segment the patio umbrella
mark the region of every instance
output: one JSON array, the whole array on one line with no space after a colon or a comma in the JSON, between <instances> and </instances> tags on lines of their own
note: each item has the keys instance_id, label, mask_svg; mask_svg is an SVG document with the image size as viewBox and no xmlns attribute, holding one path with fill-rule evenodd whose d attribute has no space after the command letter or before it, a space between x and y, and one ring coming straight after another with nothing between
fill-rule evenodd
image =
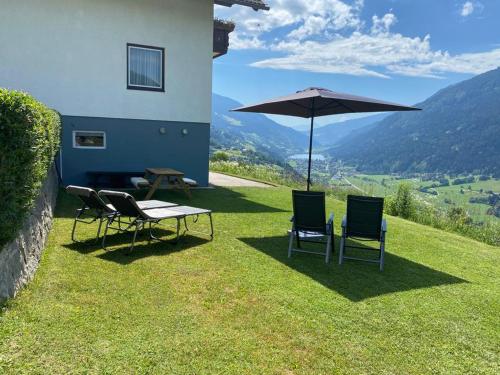
<instances>
[{"instance_id":1,"label":"patio umbrella","mask_svg":"<svg viewBox=\"0 0 500 375\"><path fill-rule=\"evenodd\" d=\"M307 118L311 119L310 130L307 187L309 192L311 181L311 163L314 122L314 117L338 114L372 112L401 111L421 110L419 108L411 107L370 98L335 92L322 88L311 87L294 94L273 99L257 104L234 109L233 111L262 113L280 115L293 116Z\"/></svg>"}]
</instances>

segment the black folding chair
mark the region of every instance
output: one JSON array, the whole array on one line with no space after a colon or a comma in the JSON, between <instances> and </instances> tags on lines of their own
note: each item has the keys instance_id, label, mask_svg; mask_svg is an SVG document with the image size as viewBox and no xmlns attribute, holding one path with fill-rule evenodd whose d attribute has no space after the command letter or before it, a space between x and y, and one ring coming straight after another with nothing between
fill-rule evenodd
<instances>
[{"instance_id":1,"label":"black folding chair","mask_svg":"<svg viewBox=\"0 0 500 375\"><path fill-rule=\"evenodd\" d=\"M118 223L118 227L113 227L113 229L122 230L120 215L112 204L106 203L95 190L85 187L70 185L65 189L68 193L78 197L82 202L82 208L77 209L71 236L72 241L78 242L75 235L77 223L91 224L97 221L99 223L95 242L98 242L103 222L105 221ZM162 208L177 206L177 204L173 203L154 200L148 200L146 201L138 201L137 204L139 208L145 210L147 209Z\"/></svg>"},{"instance_id":2,"label":"black folding chair","mask_svg":"<svg viewBox=\"0 0 500 375\"><path fill-rule=\"evenodd\" d=\"M295 190L292 193L294 215L291 220L292 222L292 228L289 232L290 235L288 253L289 259L293 252L297 252L308 253L325 256L325 262L328 263L334 250L334 230L333 223L334 215L332 212L327 223L325 209L325 193L321 192L299 191ZM301 242L310 242L326 244L326 248L325 252L321 252L305 250L301 248ZM296 238L297 248L293 248L293 240Z\"/></svg>"},{"instance_id":3,"label":"black folding chair","mask_svg":"<svg viewBox=\"0 0 500 375\"><path fill-rule=\"evenodd\" d=\"M130 252L134 247L138 231L144 229L146 225L149 225L149 236L148 241L149 243L152 239L162 241L161 239L153 235L152 230L152 224L158 224L161 220L168 219L177 219L176 234L175 242L179 237L180 221L184 216L183 214L169 209L168 207L162 208L152 208L143 210L138 204L133 196L124 192L101 190L98 195L110 201L113 206L120 216L129 217L130 221L127 226L123 231L127 231L134 228L132 241L130 247ZM110 218L107 223L104 233L103 240L103 247L106 251L105 243L108 231L112 226L114 218Z\"/></svg>"},{"instance_id":4,"label":"black folding chair","mask_svg":"<svg viewBox=\"0 0 500 375\"><path fill-rule=\"evenodd\" d=\"M382 271L384 266L385 236L387 229L387 224L385 219L383 219L383 211L384 199L382 198L349 195L347 198L347 212L342 221L342 235L340 247L339 264L342 264L344 259L356 260L377 263L379 264L380 271ZM355 248L364 250L379 251L378 259L366 259L348 256L345 255L346 248ZM347 238L363 241L379 241L381 246L377 249L367 247L353 246L346 246Z\"/></svg>"}]
</instances>

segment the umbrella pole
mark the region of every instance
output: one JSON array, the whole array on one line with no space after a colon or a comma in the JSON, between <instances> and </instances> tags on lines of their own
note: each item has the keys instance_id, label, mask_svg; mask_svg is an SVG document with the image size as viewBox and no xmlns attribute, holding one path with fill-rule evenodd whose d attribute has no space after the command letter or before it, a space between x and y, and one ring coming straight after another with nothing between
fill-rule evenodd
<instances>
[{"instance_id":1,"label":"umbrella pole","mask_svg":"<svg viewBox=\"0 0 500 375\"><path fill-rule=\"evenodd\" d=\"M314 110L313 108L312 112L310 130L309 151L308 166L307 191L310 191L311 179L311 169L312 157L313 137L314 117ZM313 100L313 107L314 105L314 98Z\"/></svg>"}]
</instances>

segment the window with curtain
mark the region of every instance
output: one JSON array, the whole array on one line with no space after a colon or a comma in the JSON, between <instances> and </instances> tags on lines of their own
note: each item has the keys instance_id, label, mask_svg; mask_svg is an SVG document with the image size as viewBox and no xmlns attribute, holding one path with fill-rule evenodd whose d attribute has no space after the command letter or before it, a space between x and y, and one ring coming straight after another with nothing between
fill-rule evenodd
<instances>
[{"instance_id":1,"label":"window with curtain","mask_svg":"<svg viewBox=\"0 0 500 375\"><path fill-rule=\"evenodd\" d=\"M129 44L127 45L128 59L128 89L132 89L158 91L164 91L164 50L163 48Z\"/></svg>"}]
</instances>

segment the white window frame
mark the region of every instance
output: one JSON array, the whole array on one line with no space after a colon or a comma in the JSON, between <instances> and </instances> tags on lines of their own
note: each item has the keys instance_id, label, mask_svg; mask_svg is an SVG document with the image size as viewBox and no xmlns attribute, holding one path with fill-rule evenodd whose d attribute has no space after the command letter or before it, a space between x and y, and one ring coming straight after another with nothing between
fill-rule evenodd
<instances>
[{"instance_id":1,"label":"white window frame","mask_svg":"<svg viewBox=\"0 0 500 375\"><path fill-rule=\"evenodd\" d=\"M73 148L78 149L98 149L102 150L107 148L106 132L104 131L81 130L80 130L74 130L72 133L72 138ZM76 136L78 132L78 134L85 133L89 133L94 134L99 133L97 134L102 134L103 138L103 146L82 146L78 145L76 141Z\"/></svg>"},{"instance_id":2,"label":"white window frame","mask_svg":"<svg viewBox=\"0 0 500 375\"><path fill-rule=\"evenodd\" d=\"M127 88L132 89L163 92L165 91L164 71L165 69L165 52L164 48L149 46L145 46L136 44L128 43L127 46ZM131 84L131 77L130 62L131 58L130 54L132 48L153 51L162 53L161 54L160 79L160 86L154 86Z\"/></svg>"}]
</instances>

